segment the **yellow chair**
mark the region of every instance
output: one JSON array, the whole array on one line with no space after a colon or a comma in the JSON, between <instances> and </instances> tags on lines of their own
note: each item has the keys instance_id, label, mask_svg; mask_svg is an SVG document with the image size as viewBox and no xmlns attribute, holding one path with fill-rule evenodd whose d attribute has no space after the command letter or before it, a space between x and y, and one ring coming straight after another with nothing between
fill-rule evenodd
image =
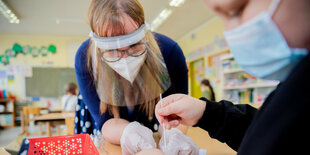
<instances>
[{"instance_id":1,"label":"yellow chair","mask_svg":"<svg viewBox=\"0 0 310 155\"><path fill-rule=\"evenodd\" d=\"M66 117L65 120L66 127L67 135L73 135L74 133L74 121L75 117L74 116L72 117Z\"/></svg>"},{"instance_id":2,"label":"yellow chair","mask_svg":"<svg viewBox=\"0 0 310 155\"><path fill-rule=\"evenodd\" d=\"M29 124L31 122L35 120L35 116L36 117L41 115L41 112L42 108L40 107L23 107L21 114L21 122L22 134L25 134L26 136L30 134L28 130ZM40 135L43 135L42 123L38 123L38 124L40 127Z\"/></svg>"}]
</instances>

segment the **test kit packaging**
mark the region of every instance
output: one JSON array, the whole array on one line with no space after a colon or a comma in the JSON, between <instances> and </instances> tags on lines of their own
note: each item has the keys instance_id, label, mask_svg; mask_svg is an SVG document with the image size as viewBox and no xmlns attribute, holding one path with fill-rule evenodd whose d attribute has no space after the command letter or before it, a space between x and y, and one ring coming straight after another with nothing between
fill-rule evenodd
<instances>
[{"instance_id":1,"label":"test kit packaging","mask_svg":"<svg viewBox=\"0 0 310 155\"><path fill-rule=\"evenodd\" d=\"M28 155L99 155L99 154L92 140L88 134L78 134L76 135L64 136L48 137L27 139L29 140L29 144Z\"/></svg>"}]
</instances>

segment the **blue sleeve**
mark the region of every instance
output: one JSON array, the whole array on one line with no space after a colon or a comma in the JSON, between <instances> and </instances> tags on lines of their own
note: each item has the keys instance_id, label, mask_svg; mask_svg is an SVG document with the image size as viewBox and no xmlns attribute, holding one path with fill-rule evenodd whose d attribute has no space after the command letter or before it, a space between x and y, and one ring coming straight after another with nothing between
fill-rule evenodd
<instances>
[{"instance_id":1,"label":"blue sleeve","mask_svg":"<svg viewBox=\"0 0 310 155\"><path fill-rule=\"evenodd\" d=\"M97 93L93 79L90 74L87 64L87 51L89 44L89 40L87 40L81 45L76 54L75 59L75 71L80 93L82 96L85 103L93 118L96 122L99 128L101 128L102 124L107 120L111 118L111 116L107 113L106 113L102 115L100 113L100 100Z\"/></svg>"},{"instance_id":2,"label":"blue sleeve","mask_svg":"<svg viewBox=\"0 0 310 155\"><path fill-rule=\"evenodd\" d=\"M188 94L188 69L186 63L185 57L182 50L178 44L174 41L166 36L163 35L158 33L154 33L156 39L160 48L167 67L169 74L171 82L171 86L170 87L162 96L166 96L177 93Z\"/></svg>"}]
</instances>

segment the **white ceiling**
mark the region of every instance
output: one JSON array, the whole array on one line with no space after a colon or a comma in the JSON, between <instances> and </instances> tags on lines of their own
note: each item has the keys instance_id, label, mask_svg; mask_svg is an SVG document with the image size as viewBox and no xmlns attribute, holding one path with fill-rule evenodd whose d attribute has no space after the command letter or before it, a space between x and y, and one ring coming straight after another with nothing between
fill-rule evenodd
<instances>
[{"instance_id":1,"label":"white ceiling","mask_svg":"<svg viewBox=\"0 0 310 155\"><path fill-rule=\"evenodd\" d=\"M0 33L36 34L68 35L88 35L89 31L89 28L87 24L87 12L90 0L3 0L17 15L20 19L20 24L11 24L0 14ZM184 35L211 19L214 15L204 6L202 0L187 0L184 5L178 8L175 8L172 14L156 31L164 34L176 40L180 39ZM145 13L147 22L151 23L154 19L164 8L169 7L169 0L141 0ZM55 23L58 19L59 24Z\"/></svg>"}]
</instances>

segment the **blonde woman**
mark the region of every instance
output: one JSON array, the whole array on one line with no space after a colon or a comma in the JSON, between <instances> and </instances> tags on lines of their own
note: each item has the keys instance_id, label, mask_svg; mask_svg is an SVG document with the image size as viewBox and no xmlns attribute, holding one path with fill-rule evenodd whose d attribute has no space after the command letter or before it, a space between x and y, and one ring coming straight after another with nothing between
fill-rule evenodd
<instances>
[{"instance_id":1,"label":"blonde woman","mask_svg":"<svg viewBox=\"0 0 310 155\"><path fill-rule=\"evenodd\" d=\"M88 110L100 129L105 122L113 118L120 118L131 122L135 121L154 131L158 131L158 122L154 116L154 109L161 93L163 97L170 94L177 93L188 94L188 71L183 53L181 49L176 42L161 34L150 31L150 27L145 21L143 8L138 0L93 0L89 8L89 24L91 29L90 38L81 45L77 52L75 60L75 67L76 75L81 94ZM108 126L108 130L115 131L120 128L117 121ZM77 126L87 127L85 123L76 120ZM115 143L119 143L119 138Z\"/></svg>"}]
</instances>

